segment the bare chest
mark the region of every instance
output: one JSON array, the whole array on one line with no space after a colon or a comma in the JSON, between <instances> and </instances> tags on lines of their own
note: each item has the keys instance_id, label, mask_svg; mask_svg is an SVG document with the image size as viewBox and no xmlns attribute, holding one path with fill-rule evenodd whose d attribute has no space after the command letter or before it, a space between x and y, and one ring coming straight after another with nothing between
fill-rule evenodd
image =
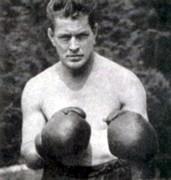
<instances>
[{"instance_id":1,"label":"bare chest","mask_svg":"<svg viewBox=\"0 0 171 180\"><path fill-rule=\"evenodd\" d=\"M116 109L117 111L120 107L120 104L118 96L114 89L111 89L110 85L105 85L105 86L101 83L94 83L92 84L90 83L77 90L72 89L63 84L57 85L59 86L52 85L44 90L41 103L41 107L43 112L47 119L48 120L50 120L51 116L57 111L65 107L74 106L80 107L81 108L86 112L87 116L87 120L91 125L92 126L96 128L106 128L106 123L103 121L107 116L110 112Z\"/></svg>"}]
</instances>

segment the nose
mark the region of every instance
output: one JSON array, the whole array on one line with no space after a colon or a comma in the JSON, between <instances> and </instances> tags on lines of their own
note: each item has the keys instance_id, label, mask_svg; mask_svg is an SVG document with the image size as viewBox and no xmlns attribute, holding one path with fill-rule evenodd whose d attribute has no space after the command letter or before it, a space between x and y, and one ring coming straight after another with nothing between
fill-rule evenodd
<instances>
[{"instance_id":1,"label":"nose","mask_svg":"<svg viewBox=\"0 0 171 180\"><path fill-rule=\"evenodd\" d=\"M72 51L74 53L78 52L80 47L78 42L77 41L75 37L72 37L70 41L69 47L70 51Z\"/></svg>"}]
</instances>

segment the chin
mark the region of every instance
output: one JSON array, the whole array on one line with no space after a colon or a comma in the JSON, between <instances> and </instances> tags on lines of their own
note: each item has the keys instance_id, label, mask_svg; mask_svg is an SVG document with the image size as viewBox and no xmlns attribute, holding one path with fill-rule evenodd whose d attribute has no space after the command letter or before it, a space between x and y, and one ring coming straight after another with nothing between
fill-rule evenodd
<instances>
[{"instance_id":1,"label":"chin","mask_svg":"<svg viewBox=\"0 0 171 180\"><path fill-rule=\"evenodd\" d=\"M71 62L66 65L68 68L69 69L72 71L74 71L81 70L83 67L84 69L84 67L86 63L87 62L80 61L78 62Z\"/></svg>"}]
</instances>

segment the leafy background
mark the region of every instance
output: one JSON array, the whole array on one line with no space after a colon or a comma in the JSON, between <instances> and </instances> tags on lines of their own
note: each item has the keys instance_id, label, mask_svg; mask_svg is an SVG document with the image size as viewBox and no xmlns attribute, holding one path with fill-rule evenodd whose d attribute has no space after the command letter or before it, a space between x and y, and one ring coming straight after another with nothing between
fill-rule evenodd
<instances>
[{"instance_id":1,"label":"leafy background","mask_svg":"<svg viewBox=\"0 0 171 180\"><path fill-rule=\"evenodd\" d=\"M103 55L134 71L143 83L147 92L148 112L149 118L158 133L160 147L159 152L154 161L156 165L161 171L161 176L170 177L169 166L171 166L171 90L170 86L171 80L171 0L99 0L99 34L97 40L96 50ZM54 63L59 60L47 37L47 28L49 23L46 17L45 8L48 0L0 0L0 166L6 166L21 162L20 152L22 117L20 106L21 93L27 80Z\"/></svg>"}]
</instances>

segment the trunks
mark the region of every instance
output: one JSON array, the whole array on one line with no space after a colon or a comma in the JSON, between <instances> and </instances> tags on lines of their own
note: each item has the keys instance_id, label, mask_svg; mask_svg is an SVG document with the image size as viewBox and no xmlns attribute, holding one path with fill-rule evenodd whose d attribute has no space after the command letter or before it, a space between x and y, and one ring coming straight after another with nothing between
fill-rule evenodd
<instances>
[{"instance_id":1,"label":"trunks","mask_svg":"<svg viewBox=\"0 0 171 180\"><path fill-rule=\"evenodd\" d=\"M116 161L111 161L100 165L94 166L66 166L59 163L57 165L52 164L46 165L44 169L43 180L130 180L131 178L131 171L129 165L126 161L120 160Z\"/></svg>"}]
</instances>

